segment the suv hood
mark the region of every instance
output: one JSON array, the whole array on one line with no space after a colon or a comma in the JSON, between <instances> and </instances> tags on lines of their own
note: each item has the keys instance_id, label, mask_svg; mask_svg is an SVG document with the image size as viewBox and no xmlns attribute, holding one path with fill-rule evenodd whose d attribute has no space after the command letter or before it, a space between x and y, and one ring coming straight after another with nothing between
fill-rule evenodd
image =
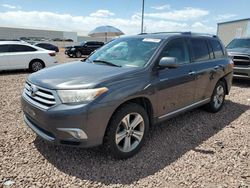
<instances>
[{"instance_id":1,"label":"suv hood","mask_svg":"<svg viewBox=\"0 0 250 188\"><path fill-rule=\"evenodd\" d=\"M250 49L248 48L234 48L230 49L227 49L227 52L230 53L245 54L250 55Z\"/></svg>"},{"instance_id":2,"label":"suv hood","mask_svg":"<svg viewBox=\"0 0 250 188\"><path fill-rule=\"evenodd\" d=\"M94 64L85 62L77 61L78 62L73 62L55 66L50 68L46 68L30 75L27 80L32 83L41 87L52 89L67 89L94 88L96 85L113 78L119 75L131 72L137 68L114 67L101 64Z\"/></svg>"}]
</instances>

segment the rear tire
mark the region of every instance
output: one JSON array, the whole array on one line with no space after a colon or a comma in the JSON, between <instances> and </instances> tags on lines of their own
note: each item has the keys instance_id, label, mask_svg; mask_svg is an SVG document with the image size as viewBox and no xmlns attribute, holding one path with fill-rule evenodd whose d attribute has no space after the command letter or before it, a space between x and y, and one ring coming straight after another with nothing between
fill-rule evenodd
<instances>
[{"instance_id":1,"label":"rear tire","mask_svg":"<svg viewBox=\"0 0 250 188\"><path fill-rule=\"evenodd\" d=\"M77 58L81 58L82 55L80 51L77 51L75 55L76 55Z\"/></svg>"},{"instance_id":2,"label":"rear tire","mask_svg":"<svg viewBox=\"0 0 250 188\"><path fill-rule=\"evenodd\" d=\"M45 66L44 62L40 60L33 60L30 62L29 69L31 72L36 72L44 68Z\"/></svg>"},{"instance_id":3,"label":"rear tire","mask_svg":"<svg viewBox=\"0 0 250 188\"><path fill-rule=\"evenodd\" d=\"M212 94L210 102L205 106L207 111L214 113L218 112L219 111L220 111L224 104L225 97L226 91L225 83L223 81L219 81L216 85L214 89L213 94Z\"/></svg>"},{"instance_id":4,"label":"rear tire","mask_svg":"<svg viewBox=\"0 0 250 188\"><path fill-rule=\"evenodd\" d=\"M140 149L143 145L148 132L149 126L149 121L147 113L143 107L135 103L128 103L123 106L117 111L115 113L112 117L109 124L106 132L104 144L108 152L113 156L118 159L126 159L136 154Z\"/></svg>"}]
</instances>

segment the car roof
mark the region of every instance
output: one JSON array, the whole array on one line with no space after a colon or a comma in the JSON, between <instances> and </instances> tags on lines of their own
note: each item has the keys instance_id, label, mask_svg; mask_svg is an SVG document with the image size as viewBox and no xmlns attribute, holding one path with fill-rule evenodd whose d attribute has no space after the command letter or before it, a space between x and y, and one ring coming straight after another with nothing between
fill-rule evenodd
<instances>
[{"instance_id":1,"label":"car roof","mask_svg":"<svg viewBox=\"0 0 250 188\"><path fill-rule=\"evenodd\" d=\"M21 44L30 45L30 44L24 41L0 41L0 43L1 45L6 44L15 44L20 45Z\"/></svg>"}]
</instances>

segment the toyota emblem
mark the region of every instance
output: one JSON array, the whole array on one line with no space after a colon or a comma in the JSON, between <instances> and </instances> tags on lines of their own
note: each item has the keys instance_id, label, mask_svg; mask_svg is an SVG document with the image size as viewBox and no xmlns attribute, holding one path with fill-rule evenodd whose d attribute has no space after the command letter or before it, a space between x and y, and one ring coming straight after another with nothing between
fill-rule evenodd
<instances>
[{"instance_id":1,"label":"toyota emblem","mask_svg":"<svg viewBox=\"0 0 250 188\"><path fill-rule=\"evenodd\" d=\"M34 97L35 96L37 91L38 91L38 89L35 85L31 85L30 90L31 96Z\"/></svg>"}]
</instances>

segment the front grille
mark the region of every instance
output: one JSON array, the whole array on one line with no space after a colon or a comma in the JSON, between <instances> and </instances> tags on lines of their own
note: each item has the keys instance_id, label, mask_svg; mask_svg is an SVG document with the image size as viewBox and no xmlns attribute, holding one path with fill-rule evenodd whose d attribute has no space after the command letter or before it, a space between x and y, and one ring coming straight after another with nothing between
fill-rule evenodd
<instances>
[{"instance_id":1,"label":"front grille","mask_svg":"<svg viewBox=\"0 0 250 188\"><path fill-rule=\"evenodd\" d=\"M29 84L31 83L26 82L24 92L25 98L29 100L32 103L39 107L44 108L42 109L47 109L51 107L56 104L56 101L54 96L52 92L47 89L46 89ZM34 90L33 88L35 88L35 91L32 94L32 89Z\"/></svg>"},{"instance_id":2,"label":"front grille","mask_svg":"<svg viewBox=\"0 0 250 188\"><path fill-rule=\"evenodd\" d=\"M232 58L234 62L235 65L245 66L249 66L250 64L250 56L244 55L234 55L236 56L232 56Z\"/></svg>"}]
</instances>

